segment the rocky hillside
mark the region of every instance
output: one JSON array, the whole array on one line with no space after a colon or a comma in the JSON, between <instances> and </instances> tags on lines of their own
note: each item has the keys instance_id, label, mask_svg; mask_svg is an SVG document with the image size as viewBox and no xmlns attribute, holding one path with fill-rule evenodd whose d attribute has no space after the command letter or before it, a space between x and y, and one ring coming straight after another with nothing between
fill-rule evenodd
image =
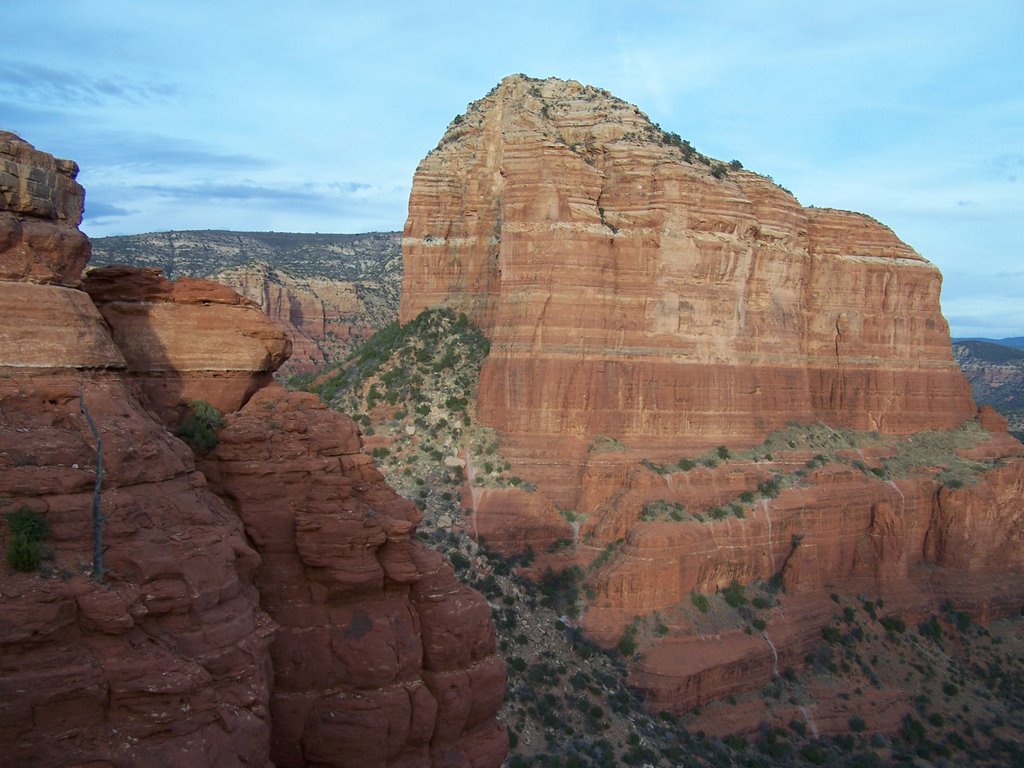
<instances>
[{"instance_id":1,"label":"rocky hillside","mask_svg":"<svg viewBox=\"0 0 1024 768\"><path fill-rule=\"evenodd\" d=\"M92 265L124 265L159 268L169 277L200 277L218 281L257 303L290 338L294 350L283 371L292 373L309 370L328 361L344 359L353 346L396 318L401 277L400 233L372 233L353 235L276 233L272 232L182 231L94 239Z\"/></svg>"},{"instance_id":2,"label":"rocky hillside","mask_svg":"<svg viewBox=\"0 0 1024 768\"><path fill-rule=\"evenodd\" d=\"M627 538L600 549L579 535L582 517L570 510L543 509L540 494L518 475L503 453L499 434L477 421L478 376L490 346L480 331L449 310L435 309L382 331L348 360L309 384L338 409L357 415L367 447L392 485L417 503L423 517L416 535L448 555L462 581L487 595L510 679L501 715L509 730L511 752L507 766L624 765L872 766L919 757L964 759L971 765L1006 765L1021 757L1016 713L1024 693L1017 683L1024 629L1021 618L991 622L985 629L955 602L913 609L905 591L889 599L874 596L878 582L841 583L823 599L782 577L693 592L669 609L640 613L602 651L584 633L586 617L598 607L600 593L630 544ZM743 456L719 451L650 469L675 482L728 487L756 461L780 473L760 487L705 510L666 500L647 503L639 519L666 532L705 527L724 543L774 498L797 492L809 501L822 477L848 471L890 490L904 488L915 467L945 465L943 480L950 486L969 483L983 467L956 454L986 437L975 423L952 434L936 433L903 441L816 426L789 428ZM666 653L667 641L685 627L694 641L671 661L689 667L692 684L682 709L644 658ZM825 537L811 532L795 533L779 515L779 542L821 549ZM517 530L540 514L554 543L522 539ZM741 647L740 676L693 673L720 668ZM594 451L611 456L624 451L613 439L603 438ZM886 443L887 461L867 466L880 443ZM504 558L491 544L521 549L521 555ZM857 487L849 479L837 488L842 494ZM714 557L706 547L696 560ZM813 514L831 515L824 505Z\"/></svg>"},{"instance_id":3,"label":"rocky hillside","mask_svg":"<svg viewBox=\"0 0 1024 768\"><path fill-rule=\"evenodd\" d=\"M289 341L254 304L216 283L186 277L172 283L154 268L107 267L82 275L90 245L79 229L83 196L74 162L53 159L11 134L0 132L0 543L7 557L0 569L0 744L9 765L256 766L451 766L498 767L507 752L506 728L494 717L505 692L505 671L484 597L456 580L451 564L414 537L421 513L389 487L361 446L356 423L307 394L287 392L268 379L288 353Z\"/></svg>"},{"instance_id":4,"label":"rocky hillside","mask_svg":"<svg viewBox=\"0 0 1024 768\"><path fill-rule=\"evenodd\" d=\"M972 340L964 340L953 343L954 357L970 382L974 396L977 402L991 405L1009 419L1011 429L1020 437L1024 436L1024 350L1001 344Z\"/></svg>"}]
</instances>

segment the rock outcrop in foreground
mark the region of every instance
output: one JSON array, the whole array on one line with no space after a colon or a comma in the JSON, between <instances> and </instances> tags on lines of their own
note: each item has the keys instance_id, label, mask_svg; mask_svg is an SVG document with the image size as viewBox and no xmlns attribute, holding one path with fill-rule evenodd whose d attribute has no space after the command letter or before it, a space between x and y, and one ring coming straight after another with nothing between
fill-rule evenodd
<instances>
[{"instance_id":1,"label":"rock outcrop in foreground","mask_svg":"<svg viewBox=\"0 0 1024 768\"><path fill-rule=\"evenodd\" d=\"M84 197L73 162L56 160L8 133L0 138L0 513L17 513L45 532L38 565L23 554L0 567L0 739L6 761L17 765L498 766L508 748L503 727L493 717L504 695L504 666L494 654L494 633L485 599L456 582L450 565L412 539L418 517L415 506L394 494L364 454L353 421L320 406L316 399L264 385L287 354L289 343L255 305L222 286L199 280L170 283L155 270L106 269L90 274L86 292L79 288L90 245L78 230ZM169 433L192 398L209 401L228 411L221 444L202 463L214 482L196 467L194 451ZM93 572L92 512L100 449L85 412L102 440L102 573ZM11 553L16 536L11 518L0 524L0 546Z\"/></svg>"},{"instance_id":2,"label":"rock outcrop in foreground","mask_svg":"<svg viewBox=\"0 0 1024 768\"><path fill-rule=\"evenodd\" d=\"M862 214L802 207L792 195L760 175L701 156L686 142L654 125L635 107L580 83L512 76L458 117L416 171L404 237L403 324L427 307L442 305L467 314L490 339L490 353L481 370L476 409L483 424L497 429L503 454L539 496L517 516L509 505L475 505L474 530L486 530L489 544L508 550L553 544L551 517L536 510L560 508L567 520L560 535L572 543L552 565L589 564L586 629L607 646L616 643L626 626L657 613L663 632L647 637L633 678L656 706L678 711L767 682L782 664L800 664L832 617L830 593L876 596L907 619L928 614L945 598L985 619L1018 612L1024 601L1024 450L994 413L976 411L967 382L952 358L948 328L939 308L940 272L884 226ZM759 580L782 586L788 594L761 637L742 625L710 633L689 615L693 593L712 593Z\"/></svg>"},{"instance_id":3,"label":"rock outcrop in foreground","mask_svg":"<svg viewBox=\"0 0 1024 768\"><path fill-rule=\"evenodd\" d=\"M269 706L273 727L271 756L277 766L498 765L505 754L505 735L493 716L504 699L505 665L497 655L489 607L481 595L458 582L447 560L410 539L421 516L413 503L396 495L360 448L359 432L351 419L324 407L316 396L269 387L258 392L240 412L228 417L218 446L202 464L212 489L236 510L263 562L255 577L263 607L280 626L270 647L275 678Z\"/></svg>"}]
</instances>

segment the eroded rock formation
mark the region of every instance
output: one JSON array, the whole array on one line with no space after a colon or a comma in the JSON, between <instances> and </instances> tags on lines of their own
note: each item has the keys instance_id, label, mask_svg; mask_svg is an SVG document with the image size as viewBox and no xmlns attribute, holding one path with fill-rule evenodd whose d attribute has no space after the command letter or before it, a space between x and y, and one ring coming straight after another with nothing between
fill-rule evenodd
<instances>
[{"instance_id":1,"label":"eroded rock formation","mask_svg":"<svg viewBox=\"0 0 1024 768\"><path fill-rule=\"evenodd\" d=\"M175 231L94 239L92 264L158 267L170 278L193 277L209 279L228 286L259 305L292 342L292 353L281 369L282 373L304 372L330 361L344 359L353 347L396 318L401 277L400 234L391 232L350 235L209 231Z\"/></svg>"},{"instance_id":2,"label":"eroded rock formation","mask_svg":"<svg viewBox=\"0 0 1024 768\"><path fill-rule=\"evenodd\" d=\"M286 370L297 372L308 371L329 362L344 359L352 349L394 318L396 307L393 303L387 312L376 312L367 298L364 286L357 282L342 280L324 275L294 275L278 267L263 263L256 263L231 268L215 274L211 279L232 287L242 295L256 302L278 327L286 330L293 344L293 351Z\"/></svg>"},{"instance_id":3,"label":"eroded rock formation","mask_svg":"<svg viewBox=\"0 0 1024 768\"><path fill-rule=\"evenodd\" d=\"M1024 601L1024 509L1020 501L1024 451L991 413L978 414L968 384L952 359L948 329L939 308L940 272L883 225L862 214L802 207L791 194L760 175L703 157L675 134L664 133L634 106L580 83L512 76L458 117L416 171L404 237L403 323L435 304L466 312L492 342L480 376L477 406L481 421L498 430L502 453L541 496L530 509L569 509L579 529L562 564L604 562L587 577L593 594L583 624L601 641L611 646L636 615L683 615L690 595L763 579L779 582L791 596L771 641L739 631L710 638L681 619L667 637L650 640L633 678L657 706L678 710L767 682L781 661L798 664L830 616L829 592L882 595L907 616L923 615L945 597L985 618L1017 612ZM537 540L553 528L500 507L494 516L481 503L472 523L498 545ZM737 454L793 422L823 428L823 454L788 446L745 459ZM970 431L974 441L926 455L915 446L915 432ZM838 430L857 431L859 438L837 451ZM969 459L970 472L954 479L947 469ZM711 450L704 465L687 459Z\"/></svg>"},{"instance_id":4,"label":"eroded rock formation","mask_svg":"<svg viewBox=\"0 0 1024 768\"><path fill-rule=\"evenodd\" d=\"M504 664L494 653L494 632L484 598L458 583L442 557L413 543L417 509L388 488L361 448L354 422L321 406L314 397L263 386L288 353L288 340L257 308L227 288L202 280L167 281L157 270L113 268L91 272L86 291L77 289L89 242L78 231L83 195L73 163L55 160L8 134L0 137L0 276L0 513L20 511L48 528L39 569L0 568L0 738L7 760L18 765L124 765L497 766L508 750L504 730L494 717L504 693ZM167 431L190 399L202 399L230 412L222 444L204 465L216 483L196 469L194 452ZM102 573L93 571L92 507L100 451L82 403L102 439ZM0 525L0 546L15 537L10 524Z\"/></svg>"},{"instance_id":5,"label":"eroded rock formation","mask_svg":"<svg viewBox=\"0 0 1024 768\"><path fill-rule=\"evenodd\" d=\"M539 81L514 75L469 108L416 170L403 243L405 263L400 319L405 323L425 307L441 303L468 314L491 339L491 353L481 373L479 410L483 421L507 434L509 443L542 434L568 475L595 434L613 435L629 444L748 445L791 420L823 419L833 424L894 433L956 426L975 413L969 390L951 357L947 325L939 309L940 272L878 222L859 214L802 207L792 195L759 175L712 163L653 125L638 109L600 90L554 79Z\"/></svg>"},{"instance_id":6,"label":"eroded rock formation","mask_svg":"<svg viewBox=\"0 0 1024 768\"><path fill-rule=\"evenodd\" d=\"M192 400L205 400L223 412L238 410L258 388L272 381L272 375L288 356L292 347L284 333L271 323L253 302L243 299L230 288L210 281L185 278L172 283L156 269L109 267L89 271L84 286L110 328L116 344L125 357L130 375L139 382L151 406L169 423L175 423L178 408Z\"/></svg>"},{"instance_id":7,"label":"eroded rock formation","mask_svg":"<svg viewBox=\"0 0 1024 768\"><path fill-rule=\"evenodd\" d=\"M507 749L505 733L493 717L504 697L505 663L495 654L495 635L487 603L479 594L459 583L444 558L410 539L420 518L416 505L396 495L360 448L359 431L352 420L321 405L316 396L269 387L258 392L242 411L229 417L218 446L202 465L213 487L237 512L263 561L256 578L264 607L280 626L271 647L275 677L270 709L274 726L271 757L278 766L499 765Z\"/></svg>"},{"instance_id":8,"label":"eroded rock formation","mask_svg":"<svg viewBox=\"0 0 1024 768\"><path fill-rule=\"evenodd\" d=\"M49 529L42 566L37 573L15 574L6 563L0 578L0 740L10 764L53 766L75 763L191 766L199 764L268 765L268 642L274 626L261 608L252 580L259 557L246 542L241 523L207 487L190 450L151 416L126 377L125 359L88 295L74 288L88 255L88 240L77 230L84 193L75 181L77 166L37 151L14 136L0 136L5 173L0 179L0 241L16 244L3 253L0 312L0 513L29 510L44 519ZM97 468L97 445L79 404L83 403L99 429L103 443L103 579L92 579L93 534L91 511ZM0 539L6 548L11 539L10 525L3 524Z\"/></svg>"}]
</instances>

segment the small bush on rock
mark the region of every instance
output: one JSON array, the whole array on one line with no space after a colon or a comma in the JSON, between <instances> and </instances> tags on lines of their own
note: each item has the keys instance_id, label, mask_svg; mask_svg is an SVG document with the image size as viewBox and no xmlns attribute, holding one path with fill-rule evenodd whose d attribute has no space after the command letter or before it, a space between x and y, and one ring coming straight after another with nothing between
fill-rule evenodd
<instances>
[{"instance_id":1,"label":"small bush on rock","mask_svg":"<svg viewBox=\"0 0 1024 768\"><path fill-rule=\"evenodd\" d=\"M223 427L223 420L221 412L205 401L195 400L190 403L190 414L176 431L177 436L195 450L205 452L213 450L218 442L217 431Z\"/></svg>"},{"instance_id":2,"label":"small bush on rock","mask_svg":"<svg viewBox=\"0 0 1024 768\"><path fill-rule=\"evenodd\" d=\"M8 544L6 553L8 563L15 571L26 572L34 571L39 567L42 555L41 544L48 534L48 526L45 517L27 507L6 515L7 524L13 536Z\"/></svg>"}]
</instances>

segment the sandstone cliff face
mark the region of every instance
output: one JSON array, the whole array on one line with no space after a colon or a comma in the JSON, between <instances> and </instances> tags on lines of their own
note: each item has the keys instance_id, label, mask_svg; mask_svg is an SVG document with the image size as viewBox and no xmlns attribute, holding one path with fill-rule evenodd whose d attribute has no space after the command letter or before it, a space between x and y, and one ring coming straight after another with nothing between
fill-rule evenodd
<instances>
[{"instance_id":1,"label":"sandstone cliff face","mask_svg":"<svg viewBox=\"0 0 1024 768\"><path fill-rule=\"evenodd\" d=\"M90 272L85 292L75 287L85 259L62 250L78 242L82 195L73 164L55 160L14 138L0 137L0 158L11 157L0 176L0 242L16 244L4 254L0 302L0 513L31 509L49 528L40 569L26 573L0 566L0 742L13 765L158 765L497 766L508 749L503 728L494 717L504 693L504 664L494 653L494 632L483 597L459 584L441 556L412 543L417 508L388 488L359 447L359 435L352 421L322 407L315 398L263 386L288 352L288 340L253 303L205 279L170 282L154 269L111 268ZM204 464L216 481L209 487L190 449L166 430L193 397L233 412L217 453ZM103 449L102 573L93 573L91 508L98 469L97 443L80 402L97 425ZM10 525L0 523L0 547L12 540ZM49 239L22 238L22 233L53 230Z\"/></svg>"},{"instance_id":2,"label":"sandstone cliff face","mask_svg":"<svg viewBox=\"0 0 1024 768\"><path fill-rule=\"evenodd\" d=\"M157 270L113 267L90 270L84 286L110 328L115 342L125 357L130 375L139 382L150 404L166 422L174 425L178 408L192 400L205 400L221 411L235 411L260 387L266 384L291 351L290 343L283 333L266 319L254 303L242 299L232 289L209 281L186 278L172 283Z\"/></svg>"},{"instance_id":3,"label":"sandstone cliff face","mask_svg":"<svg viewBox=\"0 0 1024 768\"><path fill-rule=\"evenodd\" d=\"M469 108L416 170L403 243L405 267L400 318L405 323L428 305L445 304L468 314L490 336L492 352L481 374L480 417L505 433L583 437L605 433L636 442L669 438L677 445L748 444L793 419L826 419L829 423L893 433L956 426L975 413L968 388L951 358L947 326L939 310L940 273L886 228L864 215L802 207L790 194L756 174L708 165L651 124L640 111L600 90L554 79L541 82L514 75Z\"/></svg>"},{"instance_id":4,"label":"sandstone cliff face","mask_svg":"<svg viewBox=\"0 0 1024 768\"><path fill-rule=\"evenodd\" d=\"M75 763L190 766L200 764L268 765L268 639L274 627L260 607L252 578L260 557L247 545L240 521L207 488L189 449L152 418L125 377L125 358L87 294L73 289L88 253L88 242L77 230L83 193L74 180L76 166L36 151L18 139L0 136L0 156L5 158L0 219L0 241L17 244L4 254L0 298L0 513L28 509L44 517L49 529L41 570L19 575L5 564L0 575L0 741L11 764L53 766ZM90 512L97 469L97 444L80 409L80 397L99 428L103 444L103 582L90 578L93 535ZM5 523L0 538L5 548L12 534Z\"/></svg>"},{"instance_id":5,"label":"sandstone cliff face","mask_svg":"<svg viewBox=\"0 0 1024 768\"><path fill-rule=\"evenodd\" d=\"M237 512L263 560L256 577L263 605L280 627L271 646L275 680L270 708L274 728L271 757L278 766L499 765L507 749L505 733L493 717L504 697L505 664L495 653L495 634L483 596L460 584L446 561L410 538L420 517L415 505L393 493L360 447L359 433L352 420L322 406L314 395L287 392L271 386L259 392L241 412L229 418L217 448L202 465L213 487Z\"/></svg>"},{"instance_id":6,"label":"sandstone cliff face","mask_svg":"<svg viewBox=\"0 0 1024 768\"><path fill-rule=\"evenodd\" d=\"M780 663L800 664L831 615L829 593L877 595L908 617L924 615L946 597L984 619L1016 613L1024 601L1024 512L1019 501L1024 451L989 412L978 415L966 381L952 359L948 329L939 309L940 273L884 226L860 213L803 208L792 195L763 177L701 157L676 135L663 133L633 106L578 83L513 76L466 110L416 171L403 243L405 268L400 318L405 323L427 306L445 305L470 315L492 342L479 378L477 409L482 422L497 429L503 456L538 490L527 515L475 502L474 526L507 550L555 534L532 510L570 509L578 530L560 565L591 564L585 628L602 643L613 646L636 616L674 616L679 620L667 637L648 639L633 679L657 706L678 711L768 682ZM770 640L742 631L708 634L685 618L692 593L721 591L734 582L774 581L790 593ZM822 443L737 456L792 422L820 426ZM924 430L935 430L935 456L922 451ZM839 430L857 431L858 438L836 451ZM974 435L970 444L953 445L950 429ZM950 467L970 467L964 478L952 477ZM651 509L672 510L676 517L658 519ZM691 461L712 447L707 463Z\"/></svg>"},{"instance_id":7,"label":"sandstone cliff face","mask_svg":"<svg viewBox=\"0 0 1024 768\"><path fill-rule=\"evenodd\" d=\"M227 269L214 275L213 279L231 287L258 304L277 326L286 330L294 346L287 370L296 371L310 370L327 362L343 359L352 348L372 335L381 326L373 324L357 284L324 277L310 276L296 276L267 264L254 264Z\"/></svg>"},{"instance_id":8,"label":"sandstone cliff face","mask_svg":"<svg viewBox=\"0 0 1024 768\"><path fill-rule=\"evenodd\" d=\"M0 280L29 280L35 282L74 286L79 284L81 272L90 255L89 241L77 228L81 221L85 191L75 180L79 168L73 161L61 160L37 151L29 144L9 132L0 131Z\"/></svg>"}]
</instances>

